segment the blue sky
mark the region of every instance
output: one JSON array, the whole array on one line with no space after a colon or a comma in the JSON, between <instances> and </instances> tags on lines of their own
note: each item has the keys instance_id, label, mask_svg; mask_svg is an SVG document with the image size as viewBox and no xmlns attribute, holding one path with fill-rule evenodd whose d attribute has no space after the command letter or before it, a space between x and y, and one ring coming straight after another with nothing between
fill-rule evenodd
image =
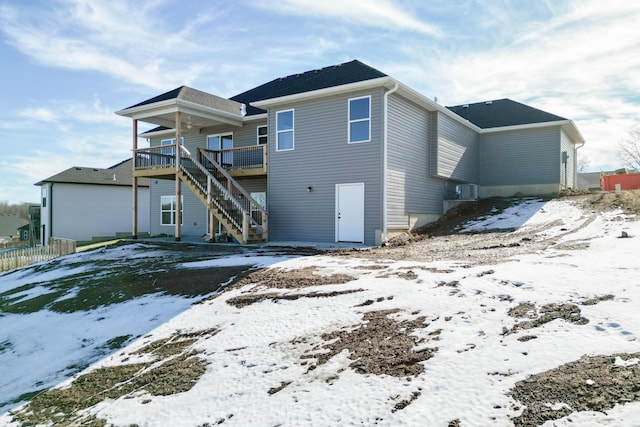
<instances>
[{"instance_id":1,"label":"blue sky","mask_svg":"<svg viewBox=\"0 0 640 427\"><path fill-rule=\"evenodd\" d=\"M640 116L640 3L626 0L490 0L429 0L295 0L265 1L135 0L0 0L0 147L0 202L38 202L40 189L32 184L72 166L108 167L130 156L131 121L113 112L184 84L227 98L277 77L358 59L386 73L445 106L507 97L573 120L588 143L578 152L588 160L590 171L620 167L615 146L628 135Z\"/></svg>"}]
</instances>

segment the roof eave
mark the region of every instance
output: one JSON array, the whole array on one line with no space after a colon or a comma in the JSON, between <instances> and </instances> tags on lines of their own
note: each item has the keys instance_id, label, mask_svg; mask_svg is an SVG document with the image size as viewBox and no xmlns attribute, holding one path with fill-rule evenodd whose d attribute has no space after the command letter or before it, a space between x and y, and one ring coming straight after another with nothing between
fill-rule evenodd
<instances>
[{"instance_id":1,"label":"roof eave","mask_svg":"<svg viewBox=\"0 0 640 427\"><path fill-rule=\"evenodd\" d=\"M176 132L174 128L167 128L169 129L165 129L151 132L152 131L141 132L143 133L138 134L139 137L146 138L150 138L164 136L175 136L175 132Z\"/></svg>"},{"instance_id":2,"label":"roof eave","mask_svg":"<svg viewBox=\"0 0 640 427\"><path fill-rule=\"evenodd\" d=\"M267 119L268 115L267 113L259 113L261 114L249 115L243 117L243 121L251 121L256 120Z\"/></svg>"},{"instance_id":3,"label":"roof eave","mask_svg":"<svg viewBox=\"0 0 640 427\"><path fill-rule=\"evenodd\" d=\"M463 125L477 132L481 132L481 128L450 110L427 97L406 85L399 82L399 89L398 93L408 99L420 106L430 111L442 113Z\"/></svg>"},{"instance_id":4,"label":"roof eave","mask_svg":"<svg viewBox=\"0 0 640 427\"><path fill-rule=\"evenodd\" d=\"M572 120L560 120L525 124L519 125L505 126L480 129L481 134L500 132L521 130L541 128L555 126L560 126L563 130L569 134L574 144L585 143L584 139Z\"/></svg>"},{"instance_id":5,"label":"roof eave","mask_svg":"<svg viewBox=\"0 0 640 427\"><path fill-rule=\"evenodd\" d=\"M395 80L388 76L377 78L320 89L273 98L257 101L250 103L252 106L264 109L273 106L297 102L312 98L324 97L349 92L377 87L386 86L390 88L394 86Z\"/></svg>"},{"instance_id":6,"label":"roof eave","mask_svg":"<svg viewBox=\"0 0 640 427\"><path fill-rule=\"evenodd\" d=\"M562 129L567 132L574 142L574 144L585 144L586 141L581 133L573 121L574 120L566 120L566 122L562 125Z\"/></svg>"},{"instance_id":7,"label":"roof eave","mask_svg":"<svg viewBox=\"0 0 640 427\"><path fill-rule=\"evenodd\" d=\"M129 117L136 120L142 120L157 116L178 112L189 114L228 124L238 126L242 126L243 117L240 113L240 109L237 114L192 102L180 99L172 99L117 111L115 113L121 116ZM162 123L156 123L165 126L172 124L163 120Z\"/></svg>"}]
</instances>

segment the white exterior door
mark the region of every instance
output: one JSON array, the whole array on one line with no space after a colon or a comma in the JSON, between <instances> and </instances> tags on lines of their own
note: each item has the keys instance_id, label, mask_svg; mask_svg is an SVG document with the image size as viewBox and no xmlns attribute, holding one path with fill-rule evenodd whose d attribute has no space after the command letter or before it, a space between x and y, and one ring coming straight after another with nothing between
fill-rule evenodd
<instances>
[{"instance_id":1,"label":"white exterior door","mask_svg":"<svg viewBox=\"0 0 640 427\"><path fill-rule=\"evenodd\" d=\"M364 183L354 183L350 184L336 184L336 242L353 242L364 243Z\"/></svg>"}]
</instances>

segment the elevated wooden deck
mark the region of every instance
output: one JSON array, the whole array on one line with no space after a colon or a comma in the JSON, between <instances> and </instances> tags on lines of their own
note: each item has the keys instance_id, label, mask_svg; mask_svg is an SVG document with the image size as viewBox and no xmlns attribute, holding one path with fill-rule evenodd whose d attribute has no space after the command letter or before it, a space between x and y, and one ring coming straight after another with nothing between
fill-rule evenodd
<instances>
[{"instance_id":1,"label":"elevated wooden deck","mask_svg":"<svg viewBox=\"0 0 640 427\"><path fill-rule=\"evenodd\" d=\"M201 149L200 151L216 162L232 177L258 177L267 175L267 145L244 147L221 150L211 150ZM134 176L161 179L175 179L176 167L175 144L138 149L134 151ZM205 159L202 164L210 170L215 169L211 162Z\"/></svg>"}]
</instances>

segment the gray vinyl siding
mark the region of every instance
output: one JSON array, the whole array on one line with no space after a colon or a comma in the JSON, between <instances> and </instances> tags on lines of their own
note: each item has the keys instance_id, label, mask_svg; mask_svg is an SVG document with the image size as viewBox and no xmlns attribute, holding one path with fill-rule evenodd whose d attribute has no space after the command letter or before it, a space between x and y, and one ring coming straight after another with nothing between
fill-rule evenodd
<instances>
[{"instance_id":1,"label":"gray vinyl siding","mask_svg":"<svg viewBox=\"0 0 640 427\"><path fill-rule=\"evenodd\" d=\"M430 113L422 109L418 106L396 95L390 95L388 107L387 188L387 226L391 229L407 229L409 225L409 213L428 214L442 214L444 182L431 176L429 172L430 154L429 144L430 130Z\"/></svg>"},{"instance_id":2,"label":"gray vinyl siding","mask_svg":"<svg viewBox=\"0 0 640 427\"><path fill-rule=\"evenodd\" d=\"M429 143L429 174L433 176L437 176L438 162L438 114L440 114L436 111L428 112Z\"/></svg>"},{"instance_id":3,"label":"gray vinyl siding","mask_svg":"<svg viewBox=\"0 0 640 427\"><path fill-rule=\"evenodd\" d=\"M250 146L257 146L257 127L259 126L266 125L266 118L261 120L252 120L244 123L243 127L238 127L231 125L222 125L203 128L200 132L202 140L202 147L206 147L206 139L207 135L213 135L227 133L233 133L233 144L234 148Z\"/></svg>"},{"instance_id":4,"label":"gray vinyl siding","mask_svg":"<svg viewBox=\"0 0 640 427\"><path fill-rule=\"evenodd\" d=\"M183 209L183 218L181 230L181 235L186 236L203 236L207 231L207 219L206 208L194 194L182 183ZM171 225L161 225L161 196L175 196L175 180L158 180L152 179L152 184L150 187L150 203L151 207L150 212L150 227L152 235L164 234L173 236L175 233L175 226Z\"/></svg>"},{"instance_id":5,"label":"gray vinyl siding","mask_svg":"<svg viewBox=\"0 0 640 427\"><path fill-rule=\"evenodd\" d=\"M560 182L560 132L558 127L547 127L534 129L496 132L480 135L480 185L486 186L541 184L555 184Z\"/></svg>"},{"instance_id":6,"label":"gray vinyl siding","mask_svg":"<svg viewBox=\"0 0 640 427\"><path fill-rule=\"evenodd\" d=\"M575 178L576 156L575 146L563 130L560 131L561 141L560 167L561 179L561 184L569 188L575 188ZM566 152L568 156L566 164L562 163L562 152Z\"/></svg>"},{"instance_id":7,"label":"gray vinyl siding","mask_svg":"<svg viewBox=\"0 0 640 427\"><path fill-rule=\"evenodd\" d=\"M444 114L438 112L437 145L437 169L435 174L439 177L461 182L478 183L479 171L478 155L479 149L479 135L472 129Z\"/></svg>"},{"instance_id":8,"label":"gray vinyl siding","mask_svg":"<svg viewBox=\"0 0 640 427\"><path fill-rule=\"evenodd\" d=\"M375 229L381 229L381 211L382 88L328 97L271 109L269 113L269 139L268 186L267 199L269 215L270 240L281 241L302 241L335 242L335 212L336 184L347 183L365 183L365 244L375 244ZM371 142L348 144L348 99L371 94ZM294 108L294 150L276 152L276 112ZM307 187L313 187L309 193Z\"/></svg>"}]
</instances>

